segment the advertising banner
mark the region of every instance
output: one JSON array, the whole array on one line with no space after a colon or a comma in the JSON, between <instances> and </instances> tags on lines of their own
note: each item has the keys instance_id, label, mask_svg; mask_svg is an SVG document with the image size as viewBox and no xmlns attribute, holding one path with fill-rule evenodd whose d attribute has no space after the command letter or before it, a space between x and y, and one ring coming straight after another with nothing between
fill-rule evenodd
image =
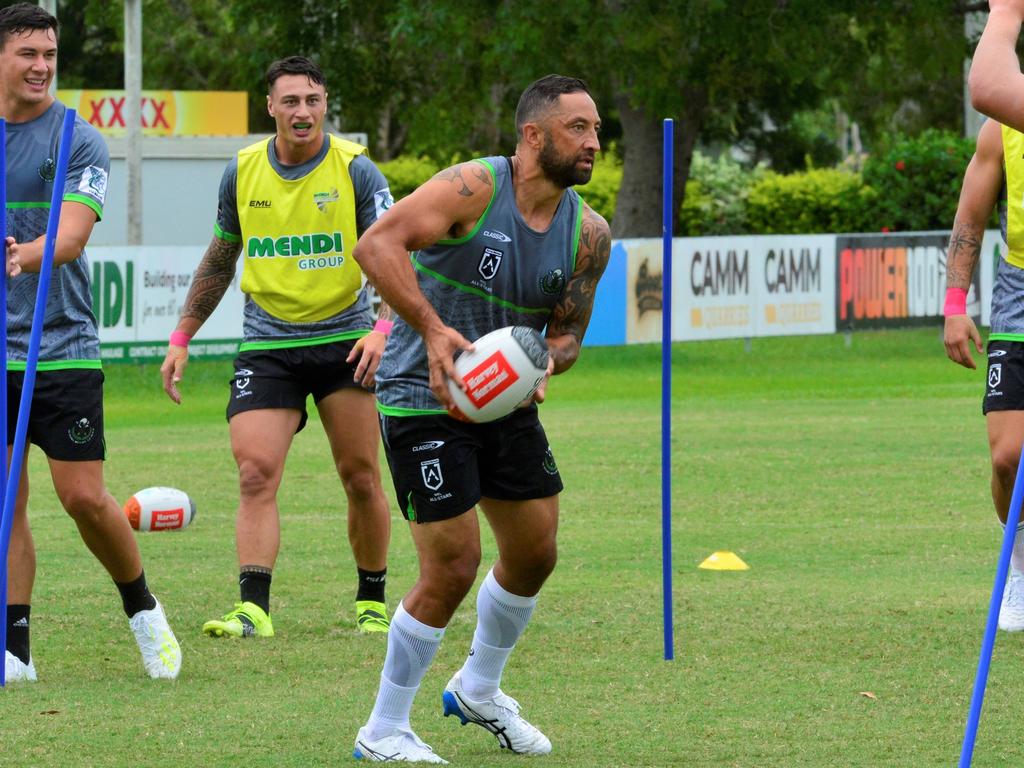
<instances>
[{"instance_id":1,"label":"advertising banner","mask_svg":"<svg viewBox=\"0 0 1024 768\"><path fill-rule=\"evenodd\" d=\"M673 240L673 341L801 334L828 333L835 331L833 306L835 249L835 236L808 235L685 238ZM663 252L660 239L618 241L627 252L626 337L631 344L661 340Z\"/></svg>"},{"instance_id":2,"label":"advertising banner","mask_svg":"<svg viewBox=\"0 0 1024 768\"><path fill-rule=\"evenodd\" d=\"M889 327L903 327L916 324L941 324L946 284L946 260L949 232L920 233L845 235L836 237L837 262L836 275L836 325L838 329ZM981 317L982 302L980 270L976 270L969 298L968 310L974 317Z\"/></svg>"},{"instance_id":3,"label":"advertising banner","mask_svg":"<svg viewBox=\"0 0 1024 768\"><path fill-rule=\"evenodd\" d=\"M248 134L247 92L211 91L142 90L141 120L144 136L234 136ZM126 134L126 97L123 90L57 90L57 98L67 106L74 109L88 122L105 135L117 136Z\"/></svg>"},{"instance_id":4,"label":"advertising banner","mask_svg":"<svg viewBox=\"0 0 1024 768\"><path fill-rule=\"evenodd\" d=\"M167 346L167 339L177 323L195 270L204 252L205 246L186 247L96 247L88 249L92 283L93 309L99 328L103 360L163 359ZM238 273L217 307L188 348L191 356L216 356L233 355L237 350L241 333L244 298L238 286Z\"/></svg>"}]
</instances>

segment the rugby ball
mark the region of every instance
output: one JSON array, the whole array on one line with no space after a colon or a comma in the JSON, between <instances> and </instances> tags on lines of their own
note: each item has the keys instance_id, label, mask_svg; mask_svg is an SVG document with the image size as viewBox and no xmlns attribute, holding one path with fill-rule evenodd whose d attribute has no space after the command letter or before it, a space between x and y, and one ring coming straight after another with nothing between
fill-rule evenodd
<instances>
[{"instance_id":1,"label":"rugby ball","mask_svg":"<svg viewBox=\"0 0 1024 768\"><path fill-rule=\"evenodd\" d=\"M124 505L124 511L132 528L141 532L168 530L180 530L186 528L194 519L196 512L195 504L184 491L168 487L149 487L135 493Z\"/></svg>"},{"instance_id":2,"label":"rugby ball","mask_svg":"<svg viewBox=\"0 0 1024 768\"><path fill-rule=\"evenodd\" d=\"M510 326L490 332L473 342L474 350L462 353L455 359L455 368L466 386L465 392L450 378L447 387L457 407L449 412L453 417L472 422L481 423L493 421L508 415L518 406L532 397L546 374L549 356L546 341L537 330L524 326Z\"/></svg>"}]
</instances>

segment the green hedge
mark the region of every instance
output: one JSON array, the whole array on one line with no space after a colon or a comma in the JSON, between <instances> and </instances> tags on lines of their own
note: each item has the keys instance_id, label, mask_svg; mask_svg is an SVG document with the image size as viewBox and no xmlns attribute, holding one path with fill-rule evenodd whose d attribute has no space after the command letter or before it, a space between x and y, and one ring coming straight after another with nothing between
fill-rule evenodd
<instances>
[{"instance_id":1,"label":"green hedge","mask_svg":"<svg viewBox=\"0 0 1024 768\"><path fill-rule=\"evenodd\" d=\"M441 170L434 161L424 158L401 156L393 160L377 163L378 167L387 179L393 197L396 201L406 196L424 182Z\"/></svg>"}]
</instances>

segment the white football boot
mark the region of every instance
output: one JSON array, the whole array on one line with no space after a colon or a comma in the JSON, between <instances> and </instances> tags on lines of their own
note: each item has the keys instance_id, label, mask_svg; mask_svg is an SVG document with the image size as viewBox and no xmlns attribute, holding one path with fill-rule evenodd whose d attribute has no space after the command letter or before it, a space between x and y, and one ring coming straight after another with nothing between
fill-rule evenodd
<instances>
[{"instance_id":1,"label":"white football boot","mask_svg":"<svg viewBox=\"0 0 1024 768\"><path fill-rule=\"evenodd\" d=\"M449 764L446 760L435 754L432 749L410 730L397 729L390 735L375 740L367 738L365 726L358 732L353 754L356 759L380 762L400 762L442 764Z\"/></svg>"},{"instance_id":2,"label":"white football boot","mask_svg":"<svg viewBox=\"0 0 1024 768\"><path fill-rule=\"evenodd\" d=\"M153 609L138 612L129 619L129 623L139 647L146 672L153 678L175 679L179 674L182 656L180 646L168 624L162 607L158 601Z\"/></svg>"},{"instance_id":3,"label":"white football boot","mask_svg":"<svg viewBox=\"0 0 1024 768\"><path fill-rule=\"evenodd\" d=\"M1011 632L1016 632L1024 630L1024 574L1011 567L1004 590L999 616L998 625L999 629Z\"/></svg>"},{"instance_id":4,"label":"white football boot","mask_svg":"<svg viewBox=\"0 0 1024 768\"><path fill-rule=\"evenodd\" d=\"M470 698L462 688L461 671L454 675L446 687L442 697L444 716L456 715L464 726L469 722L479 725L495 735L501 748L506 748L517 754L532 755L542 755L550 753L552 748L550 741L541 731L527 721L519 714L521 708L518 702L500 690L490 699L479 701Z\"/></svg>"},{"instance_id":5,"label":"white football boot","mask_svg":"<svg viewBox=\"0 0 1024 768\"><path fill-rule=\"evenodd\" d=\"M5 683L18 682L37 682L37 674L31 656L27 665L16 656L9 651L5 650Z\"/></svg>"}]
</instances>

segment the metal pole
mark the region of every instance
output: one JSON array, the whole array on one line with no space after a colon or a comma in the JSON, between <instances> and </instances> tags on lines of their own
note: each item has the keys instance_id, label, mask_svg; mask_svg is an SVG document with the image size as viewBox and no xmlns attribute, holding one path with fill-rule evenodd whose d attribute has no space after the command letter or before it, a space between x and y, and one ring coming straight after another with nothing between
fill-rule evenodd
<instances>
[{"instance_id":1,"label":"metal pole","mask_svg":"<svg viewBox=\"0 0 1024 768\"><path fill-rule=\"evenodd\" d=\"M1020 460L1011 497L990 603L968 715L958 768L969 768L971 764L995 640L1002 595L1006 582L1015 538L1024 500L1024 448Z\"/></svg>"},{"instance_id":2,"label":"metal pole","mask_svg":"<svg viewBox=\"0 0 1024 768\"><path fill-rule=\"evenodd\" d=\"M142 242L142 135L141 112L142 86L142 0L124 0L124 86L126 102L126 167L127 221L126 244L139 246Z\"/></svg>"},{"instance_id":3,"label":"metal pole","mask_svg":"<svg viewBox=\"0 0 1024 768\"><path fill-rule=\"evenodd\" d=\"M45 11L55 17L58 17L57 0L39 0L38 5ZM57 71L55 67L54 75L49 89L50 95L55 95L58 87L57 80Z\"/></svg>"},{"instance_id":4,"label":"metal pole","mask_svg":"<svg viewBox=\"0 0 1024 768\"><path fill-rule=\"evenodd\" d=\"M674 644L672 584L671 501L671 369L672 321L671 317L672 295L673 175L673 120L665 119L663 123L663 273L662 302L663 318L662 341L662 544L663 592L664 658L670 660L674 659Z\"/></svg>"}]
</instances>

